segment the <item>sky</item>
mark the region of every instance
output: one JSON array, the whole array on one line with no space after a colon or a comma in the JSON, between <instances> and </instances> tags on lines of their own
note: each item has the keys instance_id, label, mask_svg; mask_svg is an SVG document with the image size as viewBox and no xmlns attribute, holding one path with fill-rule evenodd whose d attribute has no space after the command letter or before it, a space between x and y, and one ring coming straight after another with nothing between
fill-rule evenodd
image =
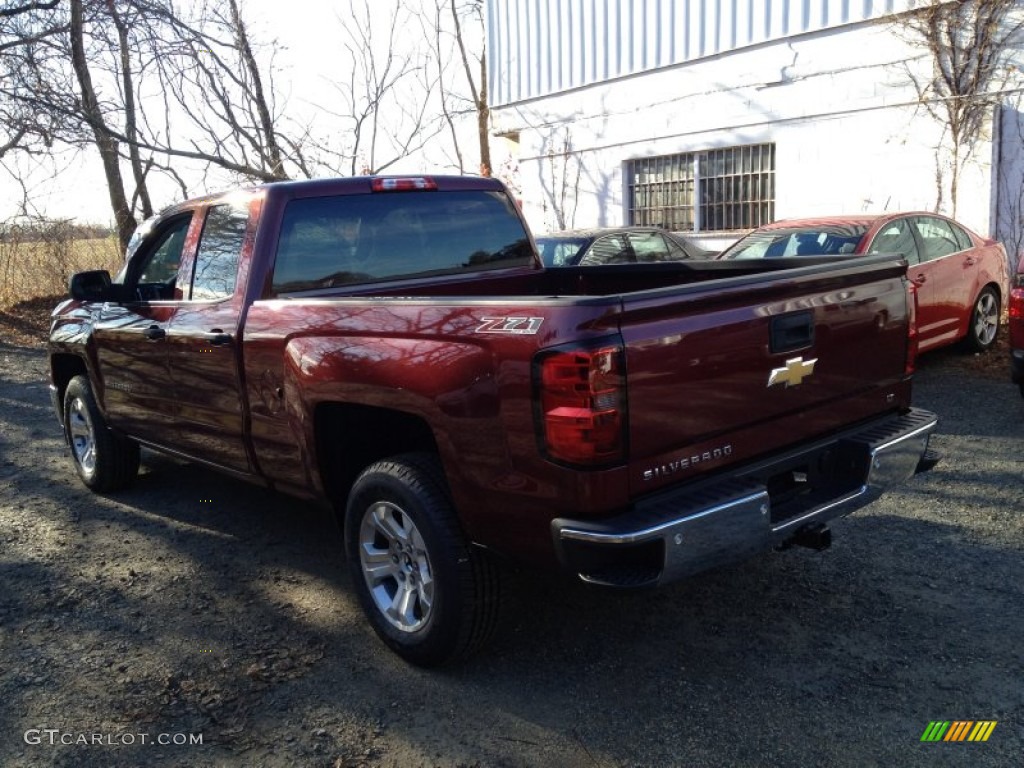
<instances>
[{"instance_id":1,"label":"sky","mask_svg":"<svg viewBox=\"0 0 1024 768\"><path fill-rule=\"evenodd\" d=\"M274 76L279 93L283 93L289 114L314 114L318 106L337 102L337 94L330 84L330 77L345 60L337 18L350 10L352 3L347 0L242 0L242 12L253 38L265 42L276 38L281 48L275 60ZM20 182L0 170L0 222L16 215L22 196L21 183L28 188L37 212L53 218L73 218L82 223L108 224L113 218L100 162L94 148L81 151L64 150L49 164L8 155L4 162L18 174ZM369 0L368 5L374 16L374 27L382 32L391 19L399 2L408 7L419 0ZM189 192L193 195L216 191L233 183L227 174L215 172L203 180L196 176ZM170 182L156 183L154 205L159 208L178 200L182 194ZM398 171L418 171L442 162L444 158L428 156L396 167ZM417 26L402 32L400 40L422 40L422 33ZM53 166L60 169L59 175L53 179Z\"/></svg>"}]
</instances>

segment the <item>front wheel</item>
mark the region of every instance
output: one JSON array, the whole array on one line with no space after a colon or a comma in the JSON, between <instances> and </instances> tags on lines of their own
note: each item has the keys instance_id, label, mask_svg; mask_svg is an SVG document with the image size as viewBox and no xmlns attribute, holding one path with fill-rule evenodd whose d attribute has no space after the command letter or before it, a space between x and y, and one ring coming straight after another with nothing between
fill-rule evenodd
<instances>
[{"instance_id":1,"label":"front wheel","mask_svg":"<svg viewBox=\"0 0 1024 768\"><path fill-rule=\"evenodd\" d=\"M967 337L968 346L975 352L985 352L994 344L998 334L1000 318L1000 302L997 294L993 288L984 288L977 297L971 317Z\"/></svg>"},{"instance_id":2,"label":"front wheel","mask_svg":"<svg viewBox=\"0 0 1024 768\"><path fill-rule=\"evenodd\" d=\"M431 454L405 454L375 463L362 472L353 485L346 508L345 537L350 572L361 606L379 637L400 656L417 665L434 666L469 655L487 641L497 627L500 587L498 569L486 553L466 544L450 500L439 460Z\"/></svg>"},{"instance_id":3,"label":"front wheel","mask_svg":"<svg viewBox=\"0 0 1024 768\"><path fill-rule=\"evenodd\" d=\"M82 482L93 491L103 493L117 490L130 484L137 475L140 462L140 451L138 443L110 431L96 403L88 378L84 376L75 376L68 384L64 398L64 421L66 437L70 447L75 468Z\"/></svg>"}]
</instances>

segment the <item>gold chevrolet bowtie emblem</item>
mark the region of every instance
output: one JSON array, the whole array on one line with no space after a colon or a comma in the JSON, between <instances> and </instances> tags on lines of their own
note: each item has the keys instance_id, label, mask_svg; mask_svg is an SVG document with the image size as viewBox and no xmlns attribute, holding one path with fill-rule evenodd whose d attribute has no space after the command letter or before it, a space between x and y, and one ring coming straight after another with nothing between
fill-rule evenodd
<instances>
[{"instance_id":1,"label":"gold chevrolet bowtie emblem","mask_svg":"<svg viewBox=\"0 0 1024 768\"><path fill-rule=\"evenodd\" d=\"M817 358L805 362L800 356L786 361L785 367L776 368L771 371L767 386L770 387L779 384L783 384L787 387L801 384L804 378L812 374Z\"/></svg>"}]
</instances>

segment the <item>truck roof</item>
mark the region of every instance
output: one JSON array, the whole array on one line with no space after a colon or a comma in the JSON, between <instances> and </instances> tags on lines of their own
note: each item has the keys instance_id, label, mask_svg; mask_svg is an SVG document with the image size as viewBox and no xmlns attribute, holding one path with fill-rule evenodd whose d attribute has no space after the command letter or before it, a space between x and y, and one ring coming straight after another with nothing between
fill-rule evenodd
<instances>
[{"instance_id":1,"label":"truck roof","mask_svg":"<svg viewBox=\"0 0 1024 768\"><path fill-rule=\"evenodd\" d=\"M256 194L260 192L280 191L289 196L300 196L304 192L317 195L364 193L373 191L373 183L394 183L426 181L438 189L453 191L466 190L504 190L504 185L498 180L491 177L442 174L395 174L291 180L242 185L185 200L167 207L160 215L223 199L228 196L239 194Z\"/></svg>"}]
</instances>

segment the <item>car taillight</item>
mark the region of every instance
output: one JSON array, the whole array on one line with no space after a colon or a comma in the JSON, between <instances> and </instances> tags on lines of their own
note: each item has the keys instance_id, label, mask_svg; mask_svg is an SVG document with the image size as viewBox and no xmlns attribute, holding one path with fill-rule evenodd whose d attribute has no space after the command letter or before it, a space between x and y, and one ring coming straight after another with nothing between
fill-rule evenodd
<instances>
[{"instance_id":1,"label":"car taillight","mask_svg":"<svg viewBox=\"0 0 1024 768\"><path fill-rule=\"evenodd\" d=\"M905 371L906 376L913 374L916 368L916 362L919 342L917 324L917 294L916 285L909 279L906 283L907 294L908 326Z\"/></svg>"},{"instance_id":2,"label":"car taillight","mask_svg":"<svg viewBox=\"0 0 1024 768\"><path fill-rule=\"evenodd\" d=\"M1017 278L1021 283L1020 287L1014 288L1011 292L1008 304L1008 314L1010 319L1015 320L1024 320L1024 275L1018 275Z\"/></svg>"},{"instance_id":3,"label":"car taillight","mask_svg":"<svg viewBox=\"0 0 1024 768\"><path fill-rule=\"evenodd\" d=\"M566 463L591 466L614 464L625 459L626 403L626 387L622 345L615 345L546 352L539 355L535 370L536 381L539 389L536 403L542 446L549 458Z\"/></svg>"},{"instance_id":4,"label":"car taillight","mask_svg":"<svg viewBox=\"0 0 1024 768\"><path fill-rule=\"evenodd\" d=\"M373 192L403 191L430 190L437 190L437 183L432 179L421 177L406 177L402 178L392 177L374 177L371 181L371 188Z\"/></svg>"}]
</instances>

